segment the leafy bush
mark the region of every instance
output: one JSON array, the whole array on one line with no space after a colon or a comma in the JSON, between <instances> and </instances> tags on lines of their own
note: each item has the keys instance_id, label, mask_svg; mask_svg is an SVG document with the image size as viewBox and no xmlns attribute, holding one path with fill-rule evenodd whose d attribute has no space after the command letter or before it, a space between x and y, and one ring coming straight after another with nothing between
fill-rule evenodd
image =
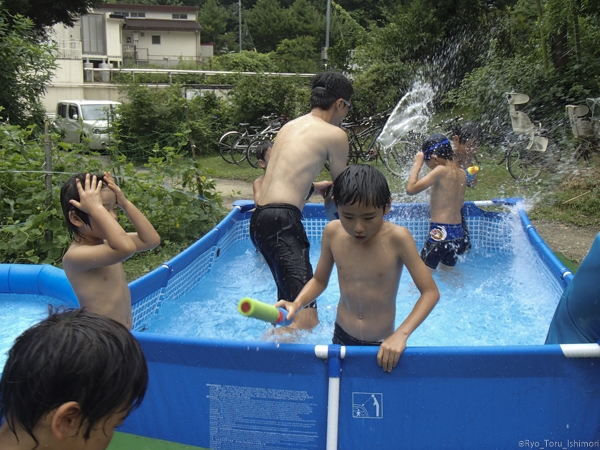
<instances>
[{"instance_id":1,"label":"leafy bush","mask_svg":"<svg viewBox=\"0 0 600 450\"><path fill-rule=\"evenodd\" d=\"M218 98L215 93L209 93L186 100L181 86L173 85L161 89L133 84L123 88L129 100L120 107L119 118L116 122L116 142L115 151L134 161L146 161L154 155L155 148L176 148L190 156L194 154L216 152L219 137L227 130L229 120L223 116L229 113L224 101Z\"/></svg>"},{"instance_id":2,"label":"leafy bush","mask_svg":"<svg viewBox=\"0 0 600 450\"><path fill-rule=\"evenodd\" d=\"M109 170L114 173L127 197L145 213L162 238L162 246L168 246L172 243L187 245L211 229L225 215L219 195L215 191L215 184L201 165L178 153L174 147L161 148L155 147L148 163L142 171L137 168L122 155L113 157L92 154L80 144L72 145L56 142L51 153L52 173L45 173L45 154L43 137L35 137L35 127L22 128L2 122L0 126L0 241L0 260L4 263L45 263L60 265L61 258L71 242L67 232L60 204L60 189L65 180L75 173L87 171L93 173ZM127 230L133 231L127 219L120 221ZM49 181L50 189L46 190L46 181Z\"/></svg>"}]
</instances>

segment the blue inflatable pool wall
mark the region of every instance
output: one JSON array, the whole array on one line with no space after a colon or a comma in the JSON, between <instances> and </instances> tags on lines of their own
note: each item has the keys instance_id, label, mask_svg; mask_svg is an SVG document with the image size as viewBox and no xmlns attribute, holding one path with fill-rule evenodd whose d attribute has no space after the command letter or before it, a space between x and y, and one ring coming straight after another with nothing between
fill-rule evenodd
<instances>
[{"instance_id":1,"label":"blue inflatable pool wall","mask_svg":"<svg viewBox=\"0 0 600 450\"><path fill-rule=\"evenodd\" d=\"M572 443L585 443L588 448L600 447L599 344L492 347L408 347L392 373L384 373L375 363L377 348L250 342L228 342L157 335L140 331L166 298L178 298L193 288L214 263L235 241L247 239L252 202L237 202L235 208L218 226L183 253L130 285L134 304L134 333L142 345L151 371L148 391L141 407L130 415L121 431L213 449L386 449L533 448L566 447ZM543 262L565 288L573 276L543 242L521 209L516 213L487 212L472 204L465 205L465 213L474 245L502 251L509 234L508 217L518 218ZM419 243L428 231L428 205L394 205L389 219L408 227ZM320 234L326 222L322 205L307 205L304 212L308 237ZM15 281L5 282L5 268L0 271L0 289L15 289Z\"/></svg>"}]
</instances>

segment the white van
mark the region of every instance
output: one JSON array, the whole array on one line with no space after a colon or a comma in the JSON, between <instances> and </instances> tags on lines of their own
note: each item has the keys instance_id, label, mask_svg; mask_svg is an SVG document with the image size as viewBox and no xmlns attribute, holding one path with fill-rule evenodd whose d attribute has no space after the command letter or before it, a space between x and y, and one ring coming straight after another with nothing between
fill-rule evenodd
<instances>
[{"instance_id":1,"label":"white van","mask_svg":"<svg viewBox=\"0 0 600 450\"><path fill-rule=\"evenodd\" d=\"M64 142L73 143L83 142L87 139L91 150L100 150L105 149L110 139L109 132L109 124L111 128L116 109L122 103L118 102L105 100L63 100L58 103L56 112L55 121L56 127L64 133Z\"/></svg>"}]
</instances>

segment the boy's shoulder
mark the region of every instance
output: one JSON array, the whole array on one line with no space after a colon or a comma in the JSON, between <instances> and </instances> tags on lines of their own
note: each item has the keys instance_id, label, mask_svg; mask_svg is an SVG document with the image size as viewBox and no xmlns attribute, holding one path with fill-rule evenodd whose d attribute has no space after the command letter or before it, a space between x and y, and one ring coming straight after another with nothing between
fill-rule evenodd
<instances>
[{"instance_id":1,"label":"boy's shoulder","mask_svg":"<svg viewBox=\"0 0 600 450\"><path fill-rule=\"evenodd\" d=\"M397 248L401 248L408 244L414 245L414 239L410 231L406 227L393 223L394 222L385 221L383 227L383 231L388 235L392 245Z\"/></svg>"}]
</instances>

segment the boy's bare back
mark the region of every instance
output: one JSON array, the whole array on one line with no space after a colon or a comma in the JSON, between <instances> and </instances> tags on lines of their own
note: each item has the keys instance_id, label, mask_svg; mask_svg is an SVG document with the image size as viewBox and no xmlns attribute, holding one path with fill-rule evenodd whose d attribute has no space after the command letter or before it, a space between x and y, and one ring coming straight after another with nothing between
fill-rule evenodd
<instances>
[{"instance_id":1,"label":"boy's bare back","mask_svg":"<svg viewBox=\"0 0 600 450\"><path fill-rule=\"evenodd\" d=\"M460 211L463 206L466 187L466 172L458 167L455 163L450 162L450 164L443 166L438 166L431 172L438 171L436 180L431 186L430 199L431 221L441 223L456 224L461 223L461 216Z\"/></svg>"},{"instance_id":2,"label":"boy's bare back","mask_svg":"<svg viewBox=\"0 0 600 450\"><path fill-rule=\"evenodd\" d=\"M436 157L428 162L429 167L434 166L430 172L422 178L418 179L419 171L425 161L423 153L419 152L415 157L415 162L407 183L406 191L410 196L430 188L430 213L432 222L451 224L461 224L461 210L463 206L466 187L466 174L464 170L459 168L455 162Z\"/></svg>"},{"instance_id":3,"label":"boy's bare back","mask_svg":"<svg viewBox=\"0 0 600 450\"><path fill-rule=\"evenodd\" d=\"M287 123L279 132L271 153L263 184L259 201L260 205L279 203L291 204L301 209L312 182L323 167L325 162L329 159L332 180L336 178L345 167L348 150L348 140L344 130L328 122L325 116L330 113L322 110L316 109L307 114Z\"/></svg>"}]
</instances>

